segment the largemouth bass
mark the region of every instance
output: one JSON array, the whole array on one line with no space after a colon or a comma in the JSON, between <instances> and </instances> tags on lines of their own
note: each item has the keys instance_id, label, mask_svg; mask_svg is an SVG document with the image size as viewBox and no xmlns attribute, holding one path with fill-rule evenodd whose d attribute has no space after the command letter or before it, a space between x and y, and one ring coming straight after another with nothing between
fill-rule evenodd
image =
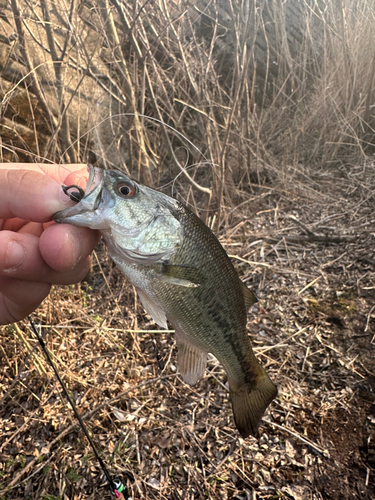
<instances>
[{"instance_id":1,"label":"largemouth bass","mask_svg":"<svg viewBox=\"0 0 375 500\"><path fill-rule=\"evenodd\" d=\"M212 353L224 367L228 377L230 396L236 426L243 437L254 435L266 408L277 395L277 389L254 355L246 329L247 310L257 299L239 278L228 256L210 229L192 212L177 200L136 182L119 171L105 170L89 166L90 174L85 194L77 204L53 215L55 221L99 230L105 240L111 257L134 286L145 309L159 326L167 329L167 320L174 327L178 352L178 365L183 379L190 384L195 384L205 371L208 353Z\"/></svg>"}]
</instances>

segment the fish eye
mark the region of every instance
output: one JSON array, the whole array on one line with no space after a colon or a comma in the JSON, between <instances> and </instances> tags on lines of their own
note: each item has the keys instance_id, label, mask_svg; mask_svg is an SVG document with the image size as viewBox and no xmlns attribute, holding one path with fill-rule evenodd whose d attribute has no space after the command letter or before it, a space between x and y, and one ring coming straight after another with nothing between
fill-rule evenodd
<instances>
[{"instance_id":1,"label":"fish eye","mask_svg":"<svg viewBox=\"0 0 375 500\"><path fill-rule=\"evenodd\" d=\"M134 185L128 182L121 182L117 185L117 189L118 193L127 198L134 196L136 190Z\"/></svg>"}]
</instances>

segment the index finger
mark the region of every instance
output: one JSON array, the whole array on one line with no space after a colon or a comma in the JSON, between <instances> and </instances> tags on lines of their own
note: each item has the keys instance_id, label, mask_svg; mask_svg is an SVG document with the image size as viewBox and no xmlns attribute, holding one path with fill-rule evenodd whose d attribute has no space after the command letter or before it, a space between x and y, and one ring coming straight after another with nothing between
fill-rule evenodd
<instances>
[{"instance_id":1,"label":"index finger","mask_svg":"<svg viewBox=\"0 0 375 500\"><path fill-rule=\"evenodd\" d=\"M49 221L54 213L65 208L71 204L69 197L64 194L61 188L61 184L78 184L85 185L88 177L87 166L83 164L64 165L32 164L10 164L0 164L0 219L7 219L17 217L27 221L42 222Z\"/></svg>"},{"instance_id":2,"label":"index finger","mask_svg":"<svg viewBox=\"0 0 375 500\"><path fill-rule=\"evenodd\" d=\"M64 183L68 176L75 175L79 178L84 177L88 178L87 165L82 163L76 164L72 164L62 165L53 163L49 164L29 163L15 163L0 163L0 170L28 170L41 173L49 176L54 179L58 182Z\"/></svg>"}]
</instances>

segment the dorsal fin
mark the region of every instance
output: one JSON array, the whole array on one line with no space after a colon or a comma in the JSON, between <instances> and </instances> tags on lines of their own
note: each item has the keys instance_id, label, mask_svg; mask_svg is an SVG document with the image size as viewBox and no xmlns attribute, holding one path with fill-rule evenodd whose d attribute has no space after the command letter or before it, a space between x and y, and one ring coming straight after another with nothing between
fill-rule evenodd
<instances>
[{"instance_id":1,"label":"dorsal fin","mask_svg":"<svg viewBox=\"0 0 375 500\"><path fill-rule=\"evenodd\" d=\"M258 302L258 300L255 294L241 281L245 303L246 310L249 310L252 305L257 302Z\"/></svg>"}]
</instances>

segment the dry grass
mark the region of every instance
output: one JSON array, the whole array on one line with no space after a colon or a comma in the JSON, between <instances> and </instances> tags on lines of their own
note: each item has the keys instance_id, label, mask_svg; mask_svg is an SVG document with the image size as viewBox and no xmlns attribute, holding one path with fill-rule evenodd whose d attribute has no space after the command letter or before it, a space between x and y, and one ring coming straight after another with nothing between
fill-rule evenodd
<instances>
[{"instance_id":1,"label":"dry grass","mask_svg":"<svg viewBox=\"0 0 375 500\"><path fill-rule=\"evenodd\" d=\"M158 332L138 304L133 292L108 258L104 245L98 248L90 281L76 286L55 288L36 314L54 358L111 472L125 481L131 498L188 499L369 499L375 497L374 416L375 269L374 240L373 88L375 71L374 8L368 1L306 2L302 44L291 51L284 21L289 2L263 2L264 11L251 9L252 2L227 2L230 7L225 17L218 1L205 10L199 2L137 2L100 0L78 4L41 0L35 3L13 0L0 11L1 113L2 160L93 161L128 171L140 180L174 193L193 206L217 233L246 283L258 293L261 303L249 316L249 328L258 357L279 386L279 396L265 417L259 439L240 440L233 425L224 372L214 359L210 359L205 377L193 388L184 385L177 372L173 332ZM3 340L0 347L0 495L4 499L101 499L107 495L101 471L26 323L0 329ZM267 50L268 68L265 77L256 63L257 33ZM162 371L158 365L157 351L166 363Z\"/></svg>"},{"instance_id":2,"label":"dry grass","mask_svg":"<svg viewBox=\"0 0 375 500\"><path fill-rule=\"evenodd\" d=\"M36 154L53 161L88 160L126 170L143 182L156 185L171 182L178 176L176 186L187 202L217 211L216 229L225 221L225 206L232 207L247 199L250 191L270 182L289 186L291 177L304 173L306 163L311 171L348 156L363 160L374 145L373 85L375 72L374 7L370 2L337 1L263 2L256 8L249 2L149 2L144 3L109 0L86 1L78 5L42 0L33 3L4 0L4 16L1 22L2 48L1 114L2 118L3 155L5 159L30 158L33 162ZM304 12L299 18L291 18L291 8ZM18 44L14 42L14 31L18 34Z\"/></svg>"}]
</instances>

